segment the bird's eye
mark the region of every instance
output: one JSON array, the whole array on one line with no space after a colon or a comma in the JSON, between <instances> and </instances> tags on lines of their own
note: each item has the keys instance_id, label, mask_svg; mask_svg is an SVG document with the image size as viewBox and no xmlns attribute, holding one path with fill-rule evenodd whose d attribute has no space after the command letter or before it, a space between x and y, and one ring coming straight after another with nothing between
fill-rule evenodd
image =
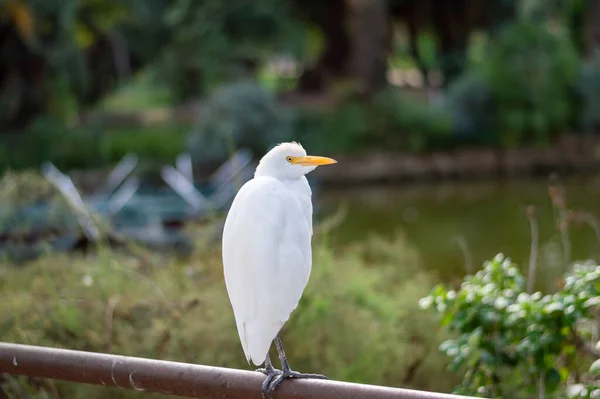
<instances>
[{"instance_id":1,"label":"bird's eye","mask_svg":"<svg viewBox=\"0 0 600 399\"><path fill-rule=\"evenodd\" d=\"M293 163L292 162L294 158L290 156L286 157L286 159L289 163Z\"/></svg>"}]
</instances>

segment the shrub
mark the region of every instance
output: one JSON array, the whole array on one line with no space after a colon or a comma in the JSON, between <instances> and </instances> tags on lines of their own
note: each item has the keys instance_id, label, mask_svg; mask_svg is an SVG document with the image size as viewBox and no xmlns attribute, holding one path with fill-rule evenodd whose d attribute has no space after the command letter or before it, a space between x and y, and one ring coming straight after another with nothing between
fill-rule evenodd
<instances>
[{"instance_id":1,"label":"shrub","mask_svg":"<svg viewBox=\"0 0 600 399\"><path fill-rule=\"evenodd\" d=\"M458 143L497 146L502 142L496 127L497 116L494 111L493 100L493 93L491 88L480 71L474 70L464 74L451 83L447 91L445 101L449 111L452 116L454 137Z\"/></svg>"},{"instance_id":2,"label":"shrub","mask_svg":"<svg viewBox=\"0 0 600 399\"><path fill-rule=\"evenodd\" d=\"M570 39L565 35L551 31L545 24L538 23L521 22L505 27L492 43L487 54L482 63L472 66L468 72L473 77L465 77L449 89L449 99L458 132L470 134L494 134L497 143L507 146L528 143L544 144L556 133L560 133L573 126L574 111L573 106L574 94L573 90L577 81L579 64L578 56Z\"/></svg>"},{"instance_id":3,"label":"shrub","mask_svg":"<svg viewBox=\"0 0 600 399\"><path fill-rule=\"evenodd\" d=\"M32 122L22 133L15 135L0 135L0 172L7 169L20 170L40 167L45 161L50 161L63 171L78 169L108 166L116 163L128 153L135 153L145 161L165 163L174 161L178 154L185 150L185 141L190 127L184 124L165 124L148 127L134 127L112 128L101 125L70 127L56 118L45 115Z\"/></svg>"},{"instance_id":4,"label":"shrub","mask_svg":"<svg viewBox=\"0 0 600 399\"><path fill-rule=\"evenodd\" d=\"M367 102L350 97L345 99L333 109L325 111L309 111L299 112L295 121L295 130L300 140L316 151L341 152L364 152L366 148L417 152L447 146L451 139L451 118L444 108L407 96L394 89L388 89L380 92Z\"/></svg>"},{"instance_id":5,"label":"shrub","mask_svg":"<svg viewBox=\"0 0 600 399\"><path fill-rule=\"evenodd\" d=\"M556 294L543 295L539 292L528 294L525 290L525 279L515 264L501 254L485 263L483 269L472 276L467 276L457 292L439 285L432 290L430 296L423 298L420 303L423 308L429 308L442 316L441 323L458 336L442 343L439 349L452 359L450 365L452 369L465 371L463 381L456 389L457 393L486 397L527 398L537 395L541 397L564 397L565 392L586 388L586 395L599 394L600 390L593 382L593 375L583 373L599 355L591 342L593 332L597 327L596 318L600 296L600 266L590 263L576 265L564 278L564 284Z\"/></svg>"},{"instance_id":6,"label":"shrub","mask_svg":"<svg viewBox=\"0 0 600 399\"><path fill-rule=\"evenodd\" d=\"M193 132L189 137L188 148L194 160L201 161L219 160L225 158L236 149L242 147L251 149L257 154L262 154L275 144L282 141L287 141L291 139L290 116L278 103L270 92L255 82L237 82L225 85L216 90L207 100L198 122Z\"/></svg>"},{"instance_id":7,"label":"shrub","mask_svg":"<svg viewBox=\"0 0 600 399\"><path fill-rule=\"evenodd\" d=\"M591 62L583 66L581 76L579 80L577 88L581 98L581 103L580 126L586 131L600 130L600 54Z\"/></svg>"},{"instance_id":8,"label":"shrub","mask_svg":"<svg viewBox=\"0 0 600 399\"><path fill-rule=\"evenodd\" d=\"M115 128L105 129L102 138L100 146L101 158L105 164L111 165L116 163L129 153L134 153L147 162L152 162L161 164L173 162L177 156L186 150L186 140L191 127L183 123L162 124L149 127L135 127Z\"/></svg>"},{"instance_id":9,"label":"shrub","mask_svg":"<svg viewBox=\"0 0 600 399\"><path fill-rule=\"evenodd\" d=\"M207 238L198 238L196 252L187 260L165 260L147 253L140 257L101 249L98 253L85 256L57 254L40 259L26 268L15 269L1 263L0 286L0 333L5 341L95 351L212 365L248 369L239 340L224 284L219 250ZM448 389L451 382L434 347L440 338L434 316L417 316L418 298L424 295L432 282L431 276L421 271L416 255L401 236L391 242L376 238L335 251L327 248L325 233L316 233L313 274L298 308L284 328L282 339L292 367L299 371L324 373L331 378L441 390ZM113 398L157 396L135 392L59 382L57 388L61 397ZM36 381L20 378L18 382L49 393L49 385L35 385ZM210 225L195 233L194 237L204 237L216 227ZM14 390L20 387L5 383L2 388Z\"/></svg>"},{"instance_id":10,"label":"shrub","mask_svg":"<svg viewBox=\"0 0 600 399\"><path fill-rule=\"evenodd\" d=\"M1 143L5 150L4 156L0 157L0 170L6 168L19 169L36 168L46 161L51 161L62 167L77 167L83 165L93 165L99 161L98 148L100 137L93 132L81 130L75 131L71 129L62 121L46 114L36 119L20 134L6 134L0 136Z\"/></svg>"},{"instance_id":11,"label":"shrub","mask_svg":"<svg viewBox=\"0 0 600 399\"><path fill-rule=\"evenodd\" d=\"M0 234L2 238L0 242L0 259L18 264L50 251L52 241L56 244L65 243L77 237L56 235L58 231L78 232L80 228L72 210L63 196L55 187L38 172L30 170L15 172L10 170L5 172L0 180Z\"/></svg>"}]
</instances>

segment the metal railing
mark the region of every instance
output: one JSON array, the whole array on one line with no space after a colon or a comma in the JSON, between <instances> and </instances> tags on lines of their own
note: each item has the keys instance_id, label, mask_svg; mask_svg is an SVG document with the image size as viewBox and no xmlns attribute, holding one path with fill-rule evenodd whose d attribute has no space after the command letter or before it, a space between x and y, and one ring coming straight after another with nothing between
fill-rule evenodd
<instances>
[{"instance_id":1,"label":"metal railing","mask_svg":"<svg viewBox=\"0 0 600 399\"><path fill-rule=\"evenodd\" d=\"M47 378L83 383L196 398L261 399L261 385L265 376L256 372L123 356L8 343L0 343L0 373ZM279 386L273 396L277 399L293 398L298 399L432 399L458 399L467 397L454 395L326 380L288 380Z\"/></svg>"}]
</instances>

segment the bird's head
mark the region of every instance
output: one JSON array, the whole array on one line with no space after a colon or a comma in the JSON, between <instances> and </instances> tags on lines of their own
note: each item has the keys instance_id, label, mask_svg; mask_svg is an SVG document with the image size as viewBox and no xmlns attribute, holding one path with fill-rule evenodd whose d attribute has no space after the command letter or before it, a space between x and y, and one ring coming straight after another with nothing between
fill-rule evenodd
<instances>
[{"instance_id":1,"label":"bird's head","mask_svg":"<svg viewBox=\"0 0 600 399\"><path fill-rule=\"evenodd\" d=\"M299 143L293 142L288 142L279 144L269 151L260 161L255 174L257 176L269 176L284 179L290 179L299 178L314 170L318 166L337 163L334 159L318 156L308 156L305 150Z\"/></svg>"}]
</instances>

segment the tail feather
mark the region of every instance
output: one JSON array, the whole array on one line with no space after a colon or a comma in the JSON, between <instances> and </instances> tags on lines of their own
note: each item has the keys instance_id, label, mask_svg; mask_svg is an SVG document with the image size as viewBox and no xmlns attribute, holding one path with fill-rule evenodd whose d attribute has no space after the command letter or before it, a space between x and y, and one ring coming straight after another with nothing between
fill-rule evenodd
<instances>
[{"instance_id":1,"label":"tail feather","mask_svg":"<svg viewBox=\"0 0 600 399\"><path fill-rule=\"evenodd\" d=\"M270 323L246 322L238 324L238 331L244 352L248 363L251 361L257 366L261 365L265 360L272 343L275 337L282 327L283 323L270 324Z\"/></svg>"}]
</instances>

